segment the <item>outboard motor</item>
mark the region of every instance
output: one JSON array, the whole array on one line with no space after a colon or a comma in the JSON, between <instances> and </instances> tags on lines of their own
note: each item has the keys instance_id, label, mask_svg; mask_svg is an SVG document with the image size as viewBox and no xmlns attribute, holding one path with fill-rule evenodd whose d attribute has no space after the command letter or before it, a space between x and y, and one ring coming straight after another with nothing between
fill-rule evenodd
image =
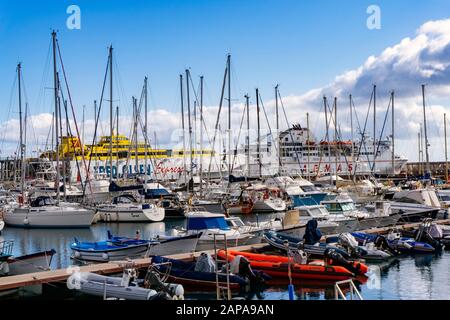
<instances>
[{"instance_id":1,"label":"outboard motor","mask_svg":"<svg viewBox=\"0 0 450 320\"><path fill-rule=\"evenodd\" d=\"M199 256L195 265L195 271L204 272L215 272L216 268L214 261L210 255L204 252Z\"/></svg>"},{"instance_id":2,"label":"outboard motor","mask_svg":"<svg viewBox=\"0 0 450 320\"><path fill-rule=\"evenodd\" d=\"M358 245L358 241L349 233L343 233L339 235L338 240L338 244L344 248L351 256L360 257L365 253L361 251L364 250Z\"/></svg>"},{"instance_id":3,"label":"outboard motor","mask_svg":"<svg viewBox=\"0 0 450 320\"><path fill-rule=\"evenodd\" d=\"M250 261L246 258L242 256L238 255L232 260L230 267L230 272L238 275L249 280L250 284L250 291L258 293L263 291L263 287L265 283L264 273L258 271L254 271L251 267Z\"/></svg>"},{"instance_id":4,"label":"outboard motor","mask_svg":"<svg viewBox=\"0 0 450 320\"><path fill-rule=\"evenodd\" d=\"M331 248L327 248L324 253L324 259L326 264L329 265L340 266L344 267L351 272L356 275L360 274L360 270L359 269L360 265L359 263L355 265L350 261L346 259L338 252L335 249Z\"/></svg>"}]
</instances>

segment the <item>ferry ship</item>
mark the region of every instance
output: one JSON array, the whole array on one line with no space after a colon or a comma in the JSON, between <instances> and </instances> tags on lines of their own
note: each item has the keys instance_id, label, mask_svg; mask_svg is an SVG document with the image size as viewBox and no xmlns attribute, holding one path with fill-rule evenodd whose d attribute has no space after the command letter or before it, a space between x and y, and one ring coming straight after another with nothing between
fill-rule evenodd
<instances>
[{"instance_id":1,"label":"ferry ship","mask_svg":"<svg viewBox=\"0 0 450 320\"><path fill-rule=\"evenodd\" d=\"M255 142L250 144L250 150L244 144L229 153L225 151L217 152L208 149L200 150L194 150L191 158L190 151L170 149L152 149L144 143L139 142L137 146L124 135L114 135L111 141L109 136L102 136L97 144L83 146L77 137L63 137L59 149L59 158L70 162L72 180L79 178L78 167L84 175L82 162L83 158L91 164L91 169L95 173L108 176L112 173L113 177L136 174L146 174L150 178L157 178L163 180L176 180L183 176L186 170L198 175L200 168L211 177L224 177L228 175L228 161L232 159L232 174L237 175L244 175L250 177L281 175L298 176L323 176L337 173L344 176L356 175L385 174L400 174L404 169L408 159L400 155L395 155L392 159L392 148L390 139L374 142L369 138L365 139L364 143L357 141L322 141L318 142L309 130L298 125L280 133L278 139L272 139L270 135L261 138L258 153L258 146ZM55 160L55 152L49 151L41 156ZM110 165L110 153L112 143L112 165ZM146 169L144 164L146 153L148 160ZM188 164L192 158L192 165Z\"/></svg>"}]
</instances>

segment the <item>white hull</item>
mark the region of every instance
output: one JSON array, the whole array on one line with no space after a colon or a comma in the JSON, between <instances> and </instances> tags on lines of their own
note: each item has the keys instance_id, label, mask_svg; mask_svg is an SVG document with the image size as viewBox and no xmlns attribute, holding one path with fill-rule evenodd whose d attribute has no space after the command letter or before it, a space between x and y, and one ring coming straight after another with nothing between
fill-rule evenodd
<instances>
[{"instance_id":1,"label":"white hull","mask_svg":"<svg viewBox=\"0 0 450 320\"><path fill-rule=\"evenodd\" d=\"M111 261L118 260L134 259L144 257L148 249L149 244L144 244L146 245L141 245L122 249L118 250L112 250L107 252L103 251L91 252L87 250L79 250L71 249L74 251L73 258L81 260L89 261L102 262L107 262Z\"/></svg>"},{"instance_id":2,"label":"white hull","mask_svg":"<svg viewBox=\"0 0 450 320\"><path fill-rule=\"evenodd\" d=\"M283 200L279 199L269 199L267 200L258 200L254 203L252 212L256 213L261 212L276 212L285 211L286 209L286 204Z\"/></svg>"},{"instance_id":3,"label":"white hull","mask_svg":"<svg viewBox=\"0 0 450 320\"><path fill-rule=\"evenodd\" d=\"M46 271L50 270L50 266L52 259L52 255L56 252L52 251L29 255L16 258L10 258L7 263L7 273L2 275L6 275L10 276Z\"/></svg>"},{"instance_id":4,"label":"white hull","mask_svg":"<svg viewBox=\"0 0 450 320\"><path fill-rule=\"evenodd\" d=\"M79 207L57 206L48 206L50 207L34 208L30 208L26 207L22 208L16 208L4 214L4 220L7 226L29 228L79 228L90 227L94 219L95 214L93 210L86 209Z\"/></svg>"},{"instance_id":5,"label":"white hull","mask_svg":"<svg viewBox=\"0 0 450 320\"><path fill-rule=\"evenodd\" d=\"M106 222L158 222L163 221L165 216L165 212L164 208L152 207L148 209L144 209L138 206L128 207L124 207L119 205L115 205L111 206L109 205L104 207L99 208L98 211L102 220Z\"/></svg>"}]
</instances>

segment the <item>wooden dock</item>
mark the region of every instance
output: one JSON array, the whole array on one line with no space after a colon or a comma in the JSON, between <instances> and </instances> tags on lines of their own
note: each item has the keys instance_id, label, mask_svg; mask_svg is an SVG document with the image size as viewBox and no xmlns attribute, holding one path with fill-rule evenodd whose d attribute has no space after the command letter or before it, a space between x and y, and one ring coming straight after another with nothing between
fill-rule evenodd
<instances>
[{"instance_id":1,"label":"wooden dock","mask_svg":"<svg viewBox=\"0 0 450 320\"><path fill-rule=\"evenodd\" d=\"M0 292L17 288L64 281L75 271L82 272L90 272L105 275L118 273L122 272L126 263L132 264L133 268L147 268L151 263L151 258L143 258L127 261L113 262L107 263L93 264L82 266L72 266L67 268L19 275L14 276L0 277ZM198 256L203 252L214 254L214 250L173 255L167 256L170 258L184 260L191 259ZM262 243L231 248L230 249L241 251L248 251L254 248L260 248L267 245L266 243Z\"/></svg>"},{"instance_id":2,"label":"wooden dock","mask_svg":"<svg viewBox=\"0 0 450 320\"><path fill-rule=\"evenodd\" d=\"M64 281L75 271L84 272L90 272L105 275L119 273L123 271L124 265L126 263L132 264L134 268L147 268L151 263L151 258L143 258L127 261L93 264L82 266L72 266L68 268L33 273L14 276L0 277L0 292L3 291L24 287ZM194 253L187 253L168 256L170 258L183 260L187 260L199 256L201 252L206 252L213 255L215 250L208 250ZM267 243L256 244L229 248L238 251L249 251L253 249L266 247ZM386 227L382 228L376 228L360 231L367 233L377 233L382 234L387 232L393 227ZM396 226L397 230L406 230L419 227L421 223L412 223ZM435 221L440 224L450 224L450 219Z\"/></svg>"}]
</instances>

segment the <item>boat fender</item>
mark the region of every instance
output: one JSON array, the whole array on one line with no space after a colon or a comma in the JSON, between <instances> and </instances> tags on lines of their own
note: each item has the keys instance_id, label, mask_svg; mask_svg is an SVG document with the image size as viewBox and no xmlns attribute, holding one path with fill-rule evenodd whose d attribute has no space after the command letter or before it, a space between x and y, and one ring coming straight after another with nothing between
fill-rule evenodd
<instances>
[{"instance_id":1,"label":"boat fender","mask_svg":"<svg viewBox=\"0 0 450 320\"><path fill-rule=\"evenodd\" d=\"M29 225L29 221L28 218L25 218L23 222L25 226L26 225Z\"/></svg>"},{"instance_id":2,"label":"boat fender","mask_svg":"<svg viewBox=\"0 0 450 320\"><path fill-rule=\"evenodd\" d=\"M109 255L106 253L102 253L102 259L107 260L109 260Z\"/></svg>"},{"instance_id":3,"label":"boat fender","mask_svg":"<svg viewBox=\"0 0 450 320\"><path fill-rule=\"evenodd\" d=\"M75 258L79 258L80 256L80 252L76 251L74 253Z\"/></svg>"}]
</instances>

